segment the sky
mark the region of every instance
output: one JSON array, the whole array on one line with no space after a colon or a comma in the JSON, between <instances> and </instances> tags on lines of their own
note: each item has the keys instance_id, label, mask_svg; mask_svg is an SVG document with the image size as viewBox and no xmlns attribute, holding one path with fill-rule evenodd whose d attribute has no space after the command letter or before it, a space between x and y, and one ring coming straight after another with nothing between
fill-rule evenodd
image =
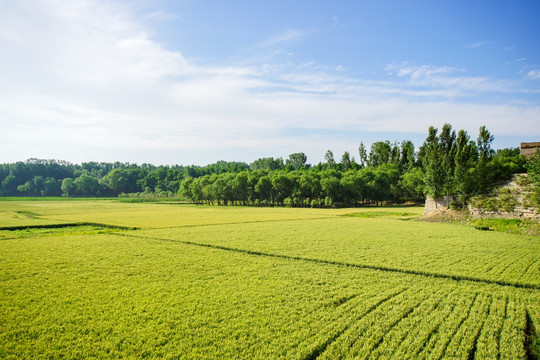
<instances>
[{"instance_id":1,"label":"sky","mask_svg":"<svg viewBox=\"0 0 540 360\"><path fill-rule=\"evenodd\" d=\"M467 131L474 141L484 124L495 137L493 148L518 147L520 142L540 140L540 1L432 1L215 0L24 0L0 0L0 163L23 161L29 158L60 159L75 163L90 161L144 163L159 165L204 165L221 160L251 162L262 157L288 157L289 153L304 152L310 163L324 162L325 151L332 150L338 162L345 150L358 159L358 146L361 141L369 148L372 142L412 140L418 148L423 142L431 125L440 129L445 123Z\"/></svg>"}]
</instances>

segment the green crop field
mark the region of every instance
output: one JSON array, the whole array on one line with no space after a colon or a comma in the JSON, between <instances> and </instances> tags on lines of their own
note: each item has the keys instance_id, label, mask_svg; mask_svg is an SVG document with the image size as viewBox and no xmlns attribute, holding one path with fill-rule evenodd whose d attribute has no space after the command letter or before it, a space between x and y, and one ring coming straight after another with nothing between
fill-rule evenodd
<instances>
[{"instance_id":1,"label":"green crop field","mask_svg":"<svg viewBox=\"0 0 540 360\"><path fill-rule=\"evenodd\" d=\"M109 200L0 201L0 359L43 358L95 358L248 359L337 359L341 358L436 359L538 359L538 334L540 330L540 236L477 230L469 225L416 222L422 208L308 209L197 206L179 203L134 203Z\"/></svg>"}]
</instances>

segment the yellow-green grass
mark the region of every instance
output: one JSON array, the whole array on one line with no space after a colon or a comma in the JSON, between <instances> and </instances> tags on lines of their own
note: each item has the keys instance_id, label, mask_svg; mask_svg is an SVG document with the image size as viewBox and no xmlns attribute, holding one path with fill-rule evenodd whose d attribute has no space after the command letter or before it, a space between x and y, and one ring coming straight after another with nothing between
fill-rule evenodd
<instances>
[{"instance_id":1,"label":"yellow-green grass","mask_svg":"<svg viewBox=\"0 0 540 360\"><path fill-rule=\"evenodd\" d=\"M0 358L181 358L222 359L407 358L528 358L532 351L529 344L540 324L540 297L538 267L538 237L478 231L463 225L423 223L409 219L421 209L375 209L389 213L384 217L379 213L346 218L343 214L373 210L344 209L334 210L199 207L180 205L117 203L113 201L67 202L11 202L11 207L0 201L0 213L30 211L46 221L88 222L139 227L143 229L102 234L86 229L89 236L66 232L35 234L8 232L10 237L0 241ZM523 263L529 264L521 279L515 274L525 271Z\"/></svg>"},{"instance_id":2,"label":"yellow-green grass","mask_svg":"<svg viewBox=\"0 0 540 360\"><path fill-rule=\"evenodd\" d=\"M498 282L506 282L540 287L540 237L479 231L470 226L451 224L429 223L388 218L333 217L329 218L289 221L271 221L267 222L144 230L132 235L191 242L293 257L298 257L363 266L378 267L409 272L423 272L427 274L474 278Z\"/></svg>"},{"instance_id":3,"label":"yellow-green grass","mask_svg":"<svg viewBox=\"0 0 540 360\"><path fill-rule=\"evenodd\" d=\"M499 347L519 358L525 353L522 336L525 326L523 318L526 308L540 299L535 292L492 285L480 285L284 259L279 259L161 241L153 241L108 234L104 235L8 240L1 242L1 353L2 358L58 357L79 358L84 357L113 358L121 357L242 358L305 358L321 349L332 359L334 354L368 355L378 341L388 354L406 347L406 353L421 352L432 353L446 347L457 353L468 351L475 344L473 335L490 315L501 328L506 324L508 331L485 332L486 343L477 344L478 350L497 354ZM497 301L498 307L507 302L521 310L523 316L488 312L480 305L468 310L476 297L484 301ZM452 343L457 325L463 326L464 340ZM388 327L404 339L394 344L387 333ZM430 345L416 341L411 331L420 332ZM467 309L476 321L461 322ZM441 333L433 331L433 327L448 329ZM500 344L489 350L490 340Z\"/></svg>"},{"instance_id":4,"label":"yellow-green grass","mask_svg":"<svg viewBox=\"0 0 540 360\"><path fill-rule=\"evenodd\" d=\"M34 201L23 201L0 202L0 226L32 224L39 220L44 223L65 222L82 222L105 223L113 225L144 228L156 228L194 225L239 223L278 220L313 219L331 217L360 212L373 213L373 209L327 209L295 208L225 207L181 204L145 203L128 203L111 200ZM376 213L388 213L394 217L393 213L407 213L408 217L420 216L423 208L413 207L404 208L385 208L377 209ZM33 213L33 219L22 215L15 217L13 213L17 211Z\"/></svg>"}]
</instances>

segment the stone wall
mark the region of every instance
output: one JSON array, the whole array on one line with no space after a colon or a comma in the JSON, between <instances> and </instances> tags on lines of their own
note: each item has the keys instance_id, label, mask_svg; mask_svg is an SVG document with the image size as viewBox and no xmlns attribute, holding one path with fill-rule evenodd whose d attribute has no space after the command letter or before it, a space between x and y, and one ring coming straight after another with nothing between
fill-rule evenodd
<instances>
[{"instance_id":1,"label":"stone wall","mask_svg":"<svg viewBox=\"0 0 540 360\"><path fill-rule=\"evenodd\" d=\"M450 203L450 202L454 200L454 196L447 196L437 199L436 200L428 196L429 197L426 197L424 213L425 214L432 212L441 208L448 208Z\"/></svg>"},{"instance_id":2,"label":"stone wall","mask_svg":"<svg viewBox=\"0 0 540 360\"><path fill-rule=\"evenodd\" d=\"M533 219L537 220L540 219L540 214L534 209L529 208L517 207L512 212L492 211L485 211L481 209L475 208L470 205L468 207L469 212L473 218L494 218L517 219Z\"/></svg>"},{"instance_id":3,"label":"stone wall","mask_svg":"<svg viewBox=\"0 0 540 360\"><path fill-rule=\"evenodd\" d=\"M522 142L520 145L520 153L528 157L533 156L537 150L540 150L540 142L532 142L526 143Z\"/></svg>"}]
</instances>

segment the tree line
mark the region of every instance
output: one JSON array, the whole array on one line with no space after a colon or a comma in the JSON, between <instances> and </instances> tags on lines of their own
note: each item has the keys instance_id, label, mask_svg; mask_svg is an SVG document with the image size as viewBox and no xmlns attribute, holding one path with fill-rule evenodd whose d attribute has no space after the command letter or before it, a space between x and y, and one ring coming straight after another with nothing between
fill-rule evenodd
<instances>
[{"instance_id":1,"label":"tree line","mask_svg":"<svg viewBox=\"0 0 540 360\"><path fill-rule=\"evenodd\" d=\"M26 161L0 165L0 196L66 196L70 197L157 196L181 196L194 202L223 205L288 206L303 206L316 207L376 205L388 202L422 202L427 195L437 198L452 195L463 204L475 195L488 193L496 185L508 179L515 173L526 172L526 160L517 148L492 150L493 137L485 127L481 127L476 142L463 130L456 131L447 123L440 130L430 126L427 138L417 151L411 141L393 142L387 140L373 143L368 151L361 141L358 148L358 160L347 151L337 161L331 149L326 152L325 161L314 165L308 164L305 153L293 153L286 159L269 157L258 159L251 163L221 161L205 166L155 166L150 164L110 163L89 162L78 165L63 161L32 159Z\"/></svg>"}]
</instances>

